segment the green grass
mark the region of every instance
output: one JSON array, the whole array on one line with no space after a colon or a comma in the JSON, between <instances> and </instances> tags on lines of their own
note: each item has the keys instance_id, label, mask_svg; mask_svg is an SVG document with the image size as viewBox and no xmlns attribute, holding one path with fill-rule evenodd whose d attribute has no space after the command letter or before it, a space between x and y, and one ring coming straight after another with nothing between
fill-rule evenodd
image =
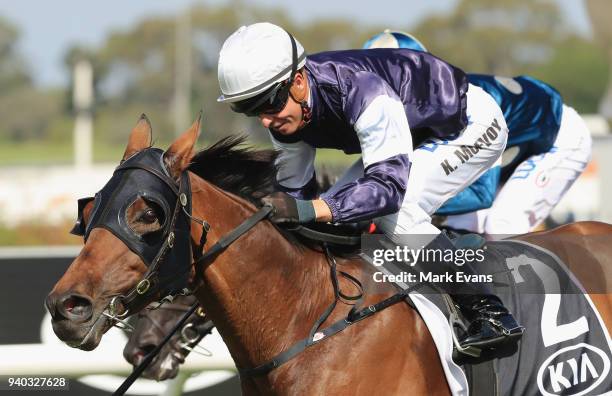
<instances>
[{"instance_id":1,"label":"green grass","mask_svg":"<svg viewBox=\"0 0 612 396\"><path fill-rule=\"evenodd\" d=\"M34 166L57 164L68 164L73 162L73 146L69 143L47 142L38 142L30 141L22 143L4 142L0 142L0 166L17 166L21 165ZM94 148L94 162L118 162L123 152L124 148L117 146L112 146L105 144L96 144Z\"/></svg>"},{"instance_id":2,"label":"green grass","mask_svg":"<svg viewBox=\"0 0 612 396\"><path fill-rule=\"evenodd\" d=\"M69 233L69 231L74 224L72 220L67 220L55 225L43 225L32 222L21 224L15 227L10 227L0 224L0 246L24 246L47 245L77 245L82 243L82 239Z\"/></svg>"},{"instance_id":3,"label":"green grass","mask_svg":"<svg viewBox=\"0 0 612 396\"><path fill-rule=\"evenodd\" d=\"M50 142L44 141L39 142L31 141L21 143L5 142L0 141L0 166L17 166L21 165L30 166L39 166L55 164L70 164L73 160L73 148L71 143ZM341 168L350 166L360 156L356 155L347 155L340 151L327 149L321 149L317 151L316 160L317 167L323 165L332 168ZM124 146L96 143L94 147L94 162L118 162L125 148ZM165 147L168 145L163 143L156 144L161 147Z\"/></svg>"}]
</instances>

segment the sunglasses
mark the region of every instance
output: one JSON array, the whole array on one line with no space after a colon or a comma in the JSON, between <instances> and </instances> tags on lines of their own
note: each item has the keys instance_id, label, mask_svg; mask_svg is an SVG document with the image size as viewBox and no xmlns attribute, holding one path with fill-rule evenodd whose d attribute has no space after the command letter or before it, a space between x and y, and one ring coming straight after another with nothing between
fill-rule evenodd
<instances>
[{"instance_id":1,"label":"sunglasses","mask_svg":"<svg viewBox=\"0 0 612 396\"><path fill-rule=\"evenodd\" d=\"M289 99L289 92L293 78L293 75L290 79L276 84L268 90L263 93L252 98L237 102L231 104L231 109L235 112L245 114L246 116L253 117L263 114L274 114L278 113L284 109Z\"/></svg>"},{"instance_id":2,"label":"sunglasses","mask_svg":"<svg viewBox=\"0 0 612 396\"><path fill-rule=\"evenodd\" d=\"M290 37L292 49L292 70L289 79L277 83L267 90L260 94L250 98L237 102L231 104L231 109L235 112L244 114L250 117L258 116L262 114L276 114L283 110L287 104L289 97L289 92L297 72L298 61L297 52L297 46L295 40L291 34L287 33Z\"/></svg>"}]
</instances>

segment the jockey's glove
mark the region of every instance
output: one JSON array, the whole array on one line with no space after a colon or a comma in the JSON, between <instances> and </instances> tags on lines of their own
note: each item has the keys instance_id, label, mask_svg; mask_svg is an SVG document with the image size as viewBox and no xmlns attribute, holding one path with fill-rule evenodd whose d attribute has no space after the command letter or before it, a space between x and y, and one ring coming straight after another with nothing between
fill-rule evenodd
<instances>
[{"instance_id":1,"label":"jockey's glove","mask_svg":"<svg viewBox=\"0 0 612 396\"><path fill-rule=\"evenodd\" d=\"M276 192L262 198L263 204L269 204L274 208L270 216L271 221L278 224L301 223L308 223L316 221L316 215L313 202L309 200L300 200L295 198L284 192Z\"/></svg>"}]
</instances>

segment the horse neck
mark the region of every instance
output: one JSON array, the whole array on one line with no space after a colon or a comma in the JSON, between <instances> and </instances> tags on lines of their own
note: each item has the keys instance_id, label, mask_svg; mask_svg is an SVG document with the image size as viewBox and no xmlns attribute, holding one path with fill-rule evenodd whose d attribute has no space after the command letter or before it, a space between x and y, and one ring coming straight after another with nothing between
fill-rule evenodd
<instances>
[{"instance_id":1,"label":"horse neck","mask_svg":"<svg viewBox=\"0 0 612 396\"><path fill-rule=\"evenodd\" d=\"M282 236L270 222L264 220L237 240L201 271L203 282L196 292L200 302L217 327L236 363L242 367L251 367L265 361L296 341L306 336L311 326L332 298L333 293L326 259L321 253L295 245ZM211 226L206 246L208 248L255 212L255 207L246 201L228 193L191 174L194 216L205 219ZM192 237L198 242L202 231L192 226Z\"/></svg>"}]
</instances>

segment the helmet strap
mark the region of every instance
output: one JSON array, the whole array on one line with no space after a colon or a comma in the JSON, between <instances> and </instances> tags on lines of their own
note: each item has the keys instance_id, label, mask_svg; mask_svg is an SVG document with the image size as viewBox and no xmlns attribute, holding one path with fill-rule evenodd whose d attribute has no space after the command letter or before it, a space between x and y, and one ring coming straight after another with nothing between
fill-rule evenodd
<instances>
[{"instance_id":1,"label":"helmet strap","mask_svg":"<svg viewBox=\"0 0 612 396\"><path fill-rule=\"evenodd\" d=\"M303 84L299 87L295 84L295 77L289 91L291 97L295 102L300 104L302 113L302 119L298 128L300 129L306 125L311 121L312 115L312 110L308 103L307 99L308 87L308 81L304 72L302 68L302 70L297 72L301 75L303 80Z\"/></svg>"},{"instance_id":2,"label":"helmet strap","mask_svg":"<svg viewBox=\"0 0 612 396\"><path fill-rule=\"evenodd\" d=\"M298 128L299 129L300 129L307 125L311 121L312 117L312 110L311 108L306 101L301 101L300 104L302 112L302 119Z\"/></svg>"}]
</instances>

